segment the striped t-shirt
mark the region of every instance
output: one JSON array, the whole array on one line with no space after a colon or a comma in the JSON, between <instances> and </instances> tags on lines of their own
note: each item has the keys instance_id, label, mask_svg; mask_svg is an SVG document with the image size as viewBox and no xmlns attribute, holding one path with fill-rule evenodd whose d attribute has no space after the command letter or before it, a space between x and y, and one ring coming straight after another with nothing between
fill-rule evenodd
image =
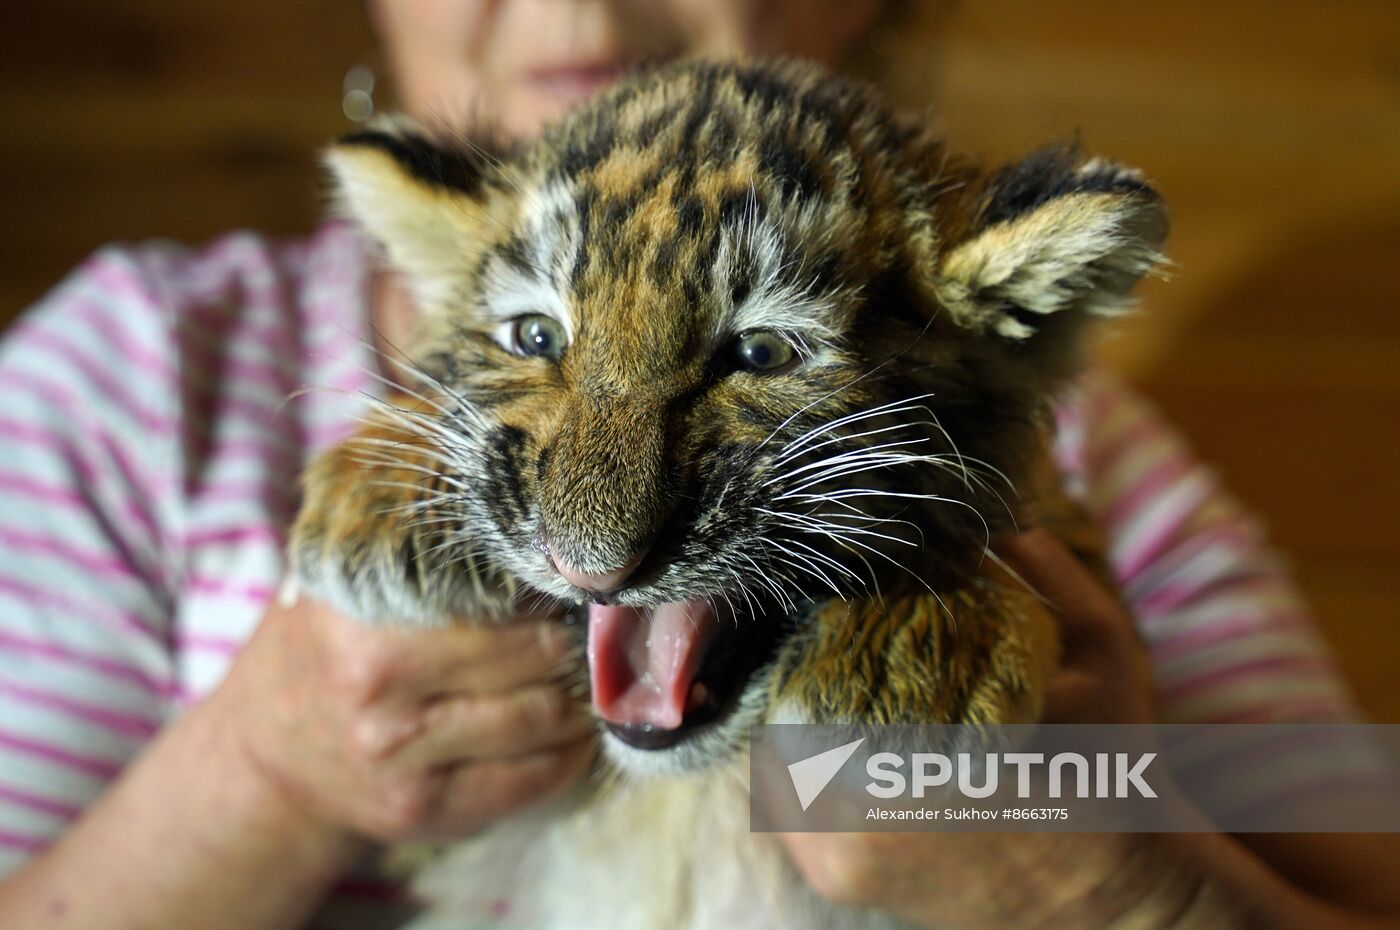
<instances>
[{"instance_id":1,"label":"striped t-shirt","mask_svg":"<svg viewBox=\"0 0 1400 930\"><path fill-rule=\"evenodd\" d=\"M284 570L282 548L296 505L296 474L314 452L346 434L371 382L367 330L367 249L349 228L335 223L304 241L280 242L240 232L196 251L165 243L99 251L14 326L0 348L0 727L0 875L43 849L94 800L165 722L215 687L261 616ZM1287 577L1263 547L1257 527L1144 402L1102 374L1084 379L1062 406L1057 452L1071 490L1085 501L1110 542L1112 560L1149 648L1164 716L1169 722L1330 721L1354 717L1347 695ZM342 894L376 894L375 888L348 882Z\"/></svg>"}]
</instances>

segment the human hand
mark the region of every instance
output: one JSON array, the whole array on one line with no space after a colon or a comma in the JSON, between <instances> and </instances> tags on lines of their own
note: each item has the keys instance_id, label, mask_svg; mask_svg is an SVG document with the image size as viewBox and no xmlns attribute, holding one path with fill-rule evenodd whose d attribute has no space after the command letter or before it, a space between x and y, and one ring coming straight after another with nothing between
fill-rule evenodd
<instances>
[{"instance_id":1,"label":"human hand","mask_svg":"<svg viewBox=\"0 0 1400 930\"><path fill-rule=\"evenodd\" d=\"M1199 891L1203 877L1177 845L1178 837L1167 835L1039 833L923 833L881 832L787 834L782 836L794 865L817 894L834 903L889 913L916 925L948 930L1154 930L1198 924L1174 924Z\"/></svg>"},{"instance_id":2,"label":"human hand","mask_svg":"<svg viewBox=\"0 0 1400 930\"><path fill-rule=\"evenodd\" d=\"M1133 619L1116 595L1107 589L1060 541L1043 529L1037 528L999 540L995 550L1028 585L1048 601L1059 623L1063 651L1060 667L1048 683L1042 722L1091 724L1152 723L1155 718L1150 667Z\"/></svg>"},{"instance_id":3,"label":"human hand","mask_svg":"<svg viewBox=\"0 0 1400 930\"><path fill-rule=\"evenodd\" d=\"M919 923L976 930L1008 927L1110 927L1129 907L1148 915L1190 884L1126 867L1140 852L1135 839L1109 835L1090 837L1064 834L808 833L782 836L795 867L820 895L843 904L881 909ZM1060 667L1048 683L1043 720L1054 723L1149 723L1153 718L1150 677L1143 649L1127 609L1059 541L1042 529L1001 540L995 550L1021 578L1051 604L1059 621L1064 651Z\"/></svg>"},{"instance_id":4,"label":"human hand","mask_svg":"<svg viewBox=\"0 0 1400 930\"><path fill-rule=\"evenodd\" d=\"M508 812L561 791L587 771L592 755L592 725L583 703L561 676L573 658L576 640L562 624L545 615L523 616L502 626L410 630L368 627L343 616L321 603L304 598L292 607L273 606L210 702L235 734L253 768L277 787L301 811L328 828L381 841L452 838L480 828Z\"/></svg>"}]
</instances>

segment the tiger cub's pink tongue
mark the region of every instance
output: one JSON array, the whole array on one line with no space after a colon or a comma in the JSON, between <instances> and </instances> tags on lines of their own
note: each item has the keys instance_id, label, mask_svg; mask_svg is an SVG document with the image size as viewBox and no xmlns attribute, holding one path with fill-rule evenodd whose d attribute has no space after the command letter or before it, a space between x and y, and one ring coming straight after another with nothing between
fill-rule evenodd
<instances>
[{"instance_id":1,"label":"tiger cub's pink tongue","mask_svg":"<svg viewBox=\"0 0 1400 930\"><path fill-rule=\"evenodd\" d=\"M681 725L696 673L709 640L718 623L710 603L699 599L643 608L590 604L587 654L590 672L593 704L603 720L616 724L643 724L670 731Z\"/></svg>"}]
</instances>

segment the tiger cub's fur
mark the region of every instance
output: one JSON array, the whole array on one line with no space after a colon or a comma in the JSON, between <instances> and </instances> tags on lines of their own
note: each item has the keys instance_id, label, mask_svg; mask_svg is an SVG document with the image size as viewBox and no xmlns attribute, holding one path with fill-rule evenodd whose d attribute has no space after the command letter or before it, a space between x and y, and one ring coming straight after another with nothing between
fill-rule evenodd
<instances>
[{"instance_id":1,"label":"tiger cub's fur","mask_svg":"<svg viewBox=\"0 0 1400 930\"><path fill-rule=\"evenodd\" d=\"M425 623L497 615L537 592L587 607L593 694L602 721L610 786L502 825L453 854L426 882L443 905L424 925L458 926L502 894L515 902L503 925L517 927L879 927L883 918L823 905L801 886L767 837L747 832L745 727L761 721L861 722L1024 721L1034 719L1058 645L1046 608L999 572L984 551L990 536L1028 519L1076 532L1046 457L1050 402L1074 369L1085 323L1124 309L1133 282L1156 265L1166 225L1161 199L1134 171L1055 148L992 172L955 153L919 122L889 111L870 90L796 63L687 64L634 76L520 150L489 156L473 146L434 142L406 121L388 121L344 139L328 154L343 205L408 281L423 313L408 389L385 403L358 437L326 453L309 468L290 556L304 588L367 620ZM685 668L660 684L627 663L668 648Z\"/></svg>"}]
</instances>

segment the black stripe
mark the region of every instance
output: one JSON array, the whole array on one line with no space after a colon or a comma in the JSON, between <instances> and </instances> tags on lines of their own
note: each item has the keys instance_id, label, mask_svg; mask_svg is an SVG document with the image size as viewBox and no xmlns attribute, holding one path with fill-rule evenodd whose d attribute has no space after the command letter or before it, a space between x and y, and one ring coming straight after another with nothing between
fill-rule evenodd
<instances>
[{"instance_id":1,"label":"black stripe","mask_svg":"<svg viewBox=\"0 0 1400 930\"><path fill-rule=\"evenodd\" d=\"M1159 196L1151 186L1111 164L1105 164L1102 169L1086 174L1077 172L1080 155L1077 144L1046 146L1018 162L999 169L989 182L982 210L982 219L986 226L1014 219L1056 198L1073 193L1115 193L1143 195L1155 200Z\"/></svg>"},{"instance_id":2,"label":"black stripe","mask_svg":"<svg viewBox=\"0 0 1400 930\"><path fill-rule=\"evenodd\" d=\"M478 193L482 182L482 171L475 154L464 150L452 151L438 147L420 135L410 132L397 135L378 130L362 130L344 136L338 141L338 146L374 148L389 154L406 172L424 183L470 194Z\"/></svg>"}]
</instances>

